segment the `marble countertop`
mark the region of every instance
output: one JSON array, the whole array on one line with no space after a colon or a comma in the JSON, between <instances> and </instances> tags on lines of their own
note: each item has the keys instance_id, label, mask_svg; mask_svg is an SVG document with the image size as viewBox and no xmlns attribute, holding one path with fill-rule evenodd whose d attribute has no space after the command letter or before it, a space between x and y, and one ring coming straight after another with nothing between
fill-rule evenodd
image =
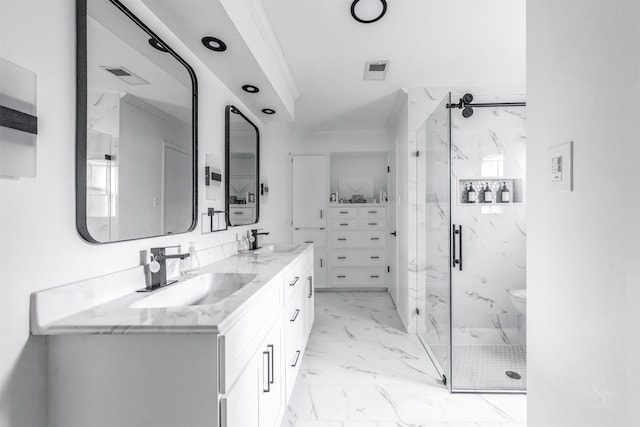
<instances>
[{"instance_id":1,"label":"marble countertop","mask_svg":"<svg viewBox=\"0 0 640 427\"><path fill-rule=\"evenodd\" d=\"M216 273L232 273L255 274L254 279L225 299L214 304L173 307L147 308L131 308L133 304L162 290L180 286L181 282L196 275L186 276L176 283L149 293L139 293L134 290L145 286L144 282L140 283L138 270L143 268L130 269L138 276L135 284L126 284L127 289L123 295L96 305L98 294L104 293L109 276L75 283L45 290L31 295L31 330L36 335L91 334L174 333L219 333L224 331L227 324L233 323L234 314L241 312L241 308L282 273L288 265L312 251L313 244L301 244L291 252L279 253L271 252L243 254L237 254L202 267L197 274ZM69 316L51 320L46 311L49 305L67 303ZM127 273L129 277L121 280L130 280L132 273Z\"/></svg>"}]
</instances>

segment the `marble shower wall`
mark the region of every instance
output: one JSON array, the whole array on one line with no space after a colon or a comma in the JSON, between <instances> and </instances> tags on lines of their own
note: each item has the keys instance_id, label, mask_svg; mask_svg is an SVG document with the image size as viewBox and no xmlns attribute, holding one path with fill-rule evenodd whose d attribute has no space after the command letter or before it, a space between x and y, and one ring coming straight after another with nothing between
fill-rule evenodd
<instances>
[{"instance_id":1,"label":"marble shower wall","mask_svg":"<svg viewBox=\"0 0 640 427\"><path fill-rule=\"evenodd\" d=\"M452 275L453 287L451 298L437 286L438 282L447 280L446 270L448 266L441 262L439 255L448 253L448 227L443 231L444 223L437 223L437 218L442 215L442 203L431 190L443 185L434 181L423 184L424 179L434 180L433 164L422 156L411 162L416 169L414 181L409 193L412 210L417 213L410 235L416 236L416 245L410 255L410 289L416 297L416 307L425 314L416 316L417 333L426 334L428 340L435 342L447 333L448 321L446 314L448 306L452 302L454 344L491 343L524 344L524 319L511 304L508 289L525 288L525 243L526 239L525 218L526 211L525 204L491 205L464 205L458 203L457 179L504 177L522 179L526 189L526 144L525 109L521 107L476 108L473 117L464 119L459 110L453 110L451 127L452 149L452 223L463 226L464 271L455 270ZM449 91L440 88L432 89L421 88L409 90L409 114L410 146L413 137L414 147L409 149L433 156L443 136L439 136L433 120L425 126L426 121ZM524 100L524 95L493 95L487 89L463 89L452 92L452 99L455 103L465 91L473 93L477 102ZM438 236L436 242L427 240L427 233Z\"/></svg>"}]
</instances>

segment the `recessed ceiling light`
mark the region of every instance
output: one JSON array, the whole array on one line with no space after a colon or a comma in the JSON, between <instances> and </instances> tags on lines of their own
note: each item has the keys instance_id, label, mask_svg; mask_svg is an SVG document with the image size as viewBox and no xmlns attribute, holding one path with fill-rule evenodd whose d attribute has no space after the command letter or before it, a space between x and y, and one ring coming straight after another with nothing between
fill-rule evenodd
<instances>
[{"instance_id":1,"label":"recessed ceiling light","mask_svg":"<svg viewBox=\"0 0 640 427\"><path fill-rule=\"evenodd\" d=\"M374 17L370 19L364 19L359 16L356 12L356 7L360 0L353 0L351 7L351 14L354 19L359 22L365 24L373 23L381 19L385 14L387 10L387 4L386 0L379 0L381 4L382 8L378 15L374 15ZM373 3L373 0L365 0L369 3Z\"/></svg>"},{"instance_id":2,"label":"recessed ceiling light","mask_svg":"<svg viewBox=\"0 0 640 427\"><path fill-rule=\"evenodd\" d=\"M262 109L262 112L265 114L272 115L276 113L276 111L272 109L268 108L264 108L266 109Z\"/></svg>"},{"instance_id":3,"label":"recessed ceiling light","mask_svg":"<svg viewBox=\"0 0 640 427\"><path fill-rule=\"evenodd\" d=\"M164 52L168 52L168 50L161 42L154 38L149 38L148 42L151 46L160 51Z\"/></svg>"},{"instance_id":4,"label":"recessed ceiling light","mask_svg":"<svg viewBox=\"0 0 640 427\"><path fill-rule=\"evenodd\" d=\"M221 40L215 37L207 36L202 38L202 44L209 49L218 52L222 52L226 50L227 48L226 44Z\"/></svg>"},{"instance_id":5,"label":"recessed ceiling light","mask_svg":"<svg viewBox=\"0 0 640 427\"><path fill-rule=\"evenodd\" d=\"M258 93L260 90L257 86L246 84L247 85L243 85L242 88L245 92L252 93Z\"/></svg>"}]
</instances>

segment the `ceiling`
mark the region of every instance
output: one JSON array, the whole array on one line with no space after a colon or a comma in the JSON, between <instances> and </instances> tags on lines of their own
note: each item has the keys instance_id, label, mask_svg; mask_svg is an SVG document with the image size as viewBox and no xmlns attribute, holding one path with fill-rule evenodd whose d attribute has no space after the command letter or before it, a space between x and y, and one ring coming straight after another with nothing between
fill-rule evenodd
<instances>
[{"instance_id":1,"label":"ceiling","mask_svg":"<svg viewBox=\"0 0 640 427\"><path fill-rule=\"evenodd\" d=\"M295 120L291 125L294 129L310 130L382 129L387 127L401 88L422 87L504 87L525 89L525 0L388 0L387 14L374 24L360 24L350 16L351 0L262 0L264 9L300 91L295 106ZM390 60L386 81L363 81L365 61ZM379 8L379 0L360 0L359 7Z\"/></svg>"}]
</instances>

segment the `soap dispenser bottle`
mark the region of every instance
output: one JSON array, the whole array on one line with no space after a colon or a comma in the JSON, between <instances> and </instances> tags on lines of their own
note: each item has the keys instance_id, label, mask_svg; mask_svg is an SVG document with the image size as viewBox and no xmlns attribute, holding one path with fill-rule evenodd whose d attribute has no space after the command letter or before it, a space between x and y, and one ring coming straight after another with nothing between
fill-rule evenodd
<instances>
[{"instance_id":1,"label":"soap dispenser bottle","mask_svg":"<svg viewBox=\"0 0 640 427\"><path fill-rule=\"evenodd\" d=\"M188 274L193 274L199 271L200 267L200 263L195 249L195 243L190 241L189 246L189 256L184 260L187 261L187 267L184 271Z\"/></svg>"}]
</instances>

